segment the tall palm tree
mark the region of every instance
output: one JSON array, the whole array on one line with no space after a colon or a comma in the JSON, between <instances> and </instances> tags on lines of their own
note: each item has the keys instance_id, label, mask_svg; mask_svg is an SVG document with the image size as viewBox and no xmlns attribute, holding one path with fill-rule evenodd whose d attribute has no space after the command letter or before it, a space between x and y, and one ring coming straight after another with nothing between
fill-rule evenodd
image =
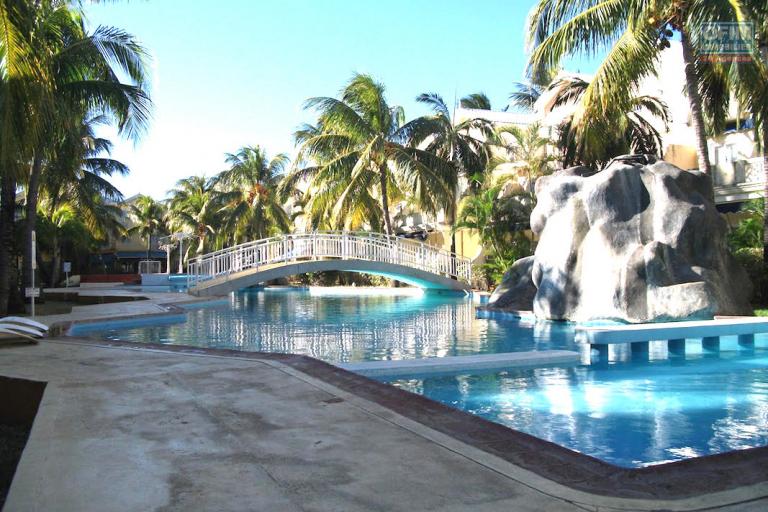
<instances>
[{"instance_id":1,"label":"tall palm tree","mask_svg":"<svg viewBox=\"0 0 768 512\"><path fill-rule=\"evenodd\" d=\"M387 103L383 86L368 75L356 74L343 89L340 99L325 97L312 98L306 102L306 108L318 109L319 115L316 132L301 134L298 162L310 162L309 166L293 169L286 182L294 184L307 179L314 189L331 189L339 193L334 198L326 197L324 208L331 216L334 224L364 204L366 209L370 208L370 201L375 198L380 204L381 217L388 235L393 233L389 202L396 197L405 196L425 211L435 212L449 202L452 194L452 167L448 163L425 150L407 145L408 133L403 127L404 115L401 107L391 106Z\"/></svg>"},{"instance_id":2,"label":"tall palm tree","mask_svg":"<svg viewBox=\"0 0 768 512\"><path fill-rule=\"evenodd\" d=\"M460 177L466 179L472 192L478 190L484 179L483 174L490 156L486 141L493 136L493 128L490 121L480 118L473 118L457 122L453 119L447 106L441 97L434 93L426 93L418 96L417 101L428 106L433 113L413 120L405 125L404 129L409 135L410 144L415 147L419 147L446 162L452 167L452 175L444 178L451 187L447 202L444 207L448 224L453 226L456 218L456 209L459 198L458 181ZM452 253L456 251L455 231L452 229L451 246Z\"/></svg>"},{"instance_id":3,"label":"tall palm tree","mask_svg":"<svg viewBox=\"0 0 768 512\"><path fill-rule=\"evenodd\" d=\"M145 51L133 37L121 30L109 27L99 27L90 34L86 30L82 13L69 2L60 0L44 0L39 3L34 20L34 48L36 53L43 56L42 63L50 80L45 94L53 101L48 121L40 131L40 137L35 146L26 186L26 217L24 243L24 276L28 276L31 269L31 237L35 227L40 176L44 172L53 172L46 164L54 158L55 142L60 133L79 129L82 119L98 115L103 123L114 124L123 133L135 139L146 129L151 104L145 87L146 81Z\"/></svg>"},{"instance_id":4,"label":"tall palm tree","mask_svg":"<svg viewBox=\"0 0 768 512\"><path fill-rule=\"evenodd\" d=\"M57 140L52 141L55 145L40 177L39 190L42 203L38 203L38 211L51 220L59 210L76 212L81 223L91 229L95 237L105 238L122 232L123 228L117 219L121 211L115 204L123 198L122 193L107 179L115 174L126 175L129 171L125 165L109 156L113 145L109 140L95 136L95 129L105 121L102 115L82 121L76 131L74 125ZM52 283L57 283L59 268L57 257L59 247L58 240L53 239L54 250L53 269L51 273ZM59 231L54 229L54 235L58 235Z\"/></svg>"},{"instance_id":5,"label":"tall palm tree","mask_svg":"<svg viewBox=\"0 0 768 512\"><path fill-rule=\"evenodd\" d=\"M17 183L24 177L34 142L39 135L40 121L47 117L51 104L45 94L49 80L39 55L33 50L32 29L36 12L34 4L26 0L3 0L0 4L0 83L0 315L6 314L11 300L13 266L12 255L15 245L14 227L16 215ZM32 111L38 114L33 121Z\"/></svg>"},{"instance_id":6,"label":"tall palm tree","mask_svg":"<svg viewBox=\"0 0 768 512\"><path fill-rule=\"evenodd\" d=\"M557 145L561 149L563 165L568 166L579 164L600 169L613 158L625 154L649 154L660 157L663 147L661 135L652 122L654 118L666 126L669 119L669 112L665 103L655 97L646 95L632 96L626 105L628 109L609 108L599 116L580 115L584 106L580 101L589 89L591 83L576 77L562 79L552 86L557 90L554 106L577 103L575 113L566 118L559 127L559 140Z\"/></svg>"},{"instance_id":7,"label":"tall palm tree","mask_svg":"<svg viewBox=\"0 0 768 512\"><path fill-rule=\"evenodd\" d=\"M654 72L660 53L668 44L667 40L676 32L680 35L686 79L685 87L690 104L699 162L699 170L711 174L700 89L700 79L696 71L696 35L705 23L712 21L742 21L745 17L744 0L735 0L540 0L529 16L528 38L532 49L528 69L533 73L556 69L564 57L575 55L593 55L607 50L606 56L583 94L581 101L583 108L578 111L573 123L577 131L584 131L592 123L582 122L581 117L597 119L608 110L630 111L633 97L641 80Z\"/></svg>"},{"instance_id":8,"label":"tall palm tree","mask_svg":"<svg viewBox=\"0 0 768 512\"><path fill-rule=\"evenodd\" d=\"M221 193L220 200L223 204L221 212L224 216L224 229L231 234L234 243L265 238L270 234L285 232L289 230L291 222L290 218L283 208L278 188L289 160L285 154L279 154L270 160L264 150L258 146L242 147L236 154L228 154L226 161L231 167L217 176L215 182Z\"/></svg>"},{"instance_id":9,"label":"tall palm tree","mask_svg":"<svg viewBox=\"0 0 768 512\"><path fill-rule=\"evenodd\" d=\"M751 21L755 29L756 43L753 54L747 59L741 59L712 66L701 64L707 81L702 93L707 112L716 130L721 129L728 112L729 101L732 91L739 104L739 108L748 111L751 115L755 128L755 139L763 157L764 187L763 192L765 196L763 218L763 260L764 270L768 273L768 162L768 89L766 85L768 81L768 4L761 0L743 0L748 8ZM768 290L763 290L763 296L768 296Z\"/></svg>"},{"instance_id":10,"label":"tall palm tree","mask_svg":"<svg viewBox=\"0 0 768 512\"><path fill-rule=\"evenodd\" d=\"M192 176L178 181L175 189L171 191L171 195L168 204L168 223L172 232L185 232L194 234L199 241L194 254L203 254L206 248L210 247L210 241L217 233L217 229L221 224L221 204L220 197L215 188L215 180L209 179L202 176ZM191 244L182 257L188 259L191 249Z\"/></svg>"},{"instance_id":11,"label":"tall palm tree","mask_svg":"<svg viewBox=\"0 0 768 512\"><path fill-rule=\"evenodd\" d=\"M165 213L162 203L156 201L149 196L141 195L130 205L130 214L137 223L126 231L129 236L137 235L146 240L147 244L147 251L146 260L150 259L152 244L152 237L162 233L165 231L164 219Z\"/></svg>"}]
</instances>

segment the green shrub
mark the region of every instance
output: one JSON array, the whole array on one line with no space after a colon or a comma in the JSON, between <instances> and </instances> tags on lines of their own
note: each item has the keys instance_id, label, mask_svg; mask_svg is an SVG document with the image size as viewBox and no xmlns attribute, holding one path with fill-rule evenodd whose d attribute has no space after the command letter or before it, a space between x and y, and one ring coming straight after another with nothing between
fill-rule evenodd
<instances>
[{"instance_id":1,"label":"green shrub","mask_svg":"<svg viewBox=\"0 0 768 512\"><path fill-rule=\"evenodd\" d=\"M768 297L765 293L766 284L768 284L768 277L764 271L763 264L762 248L742 248L734 251L734 257L745 269L753 286L753 290L751 300L752 304L758 306L768 305Z\"/></svg>"}]
</instances>

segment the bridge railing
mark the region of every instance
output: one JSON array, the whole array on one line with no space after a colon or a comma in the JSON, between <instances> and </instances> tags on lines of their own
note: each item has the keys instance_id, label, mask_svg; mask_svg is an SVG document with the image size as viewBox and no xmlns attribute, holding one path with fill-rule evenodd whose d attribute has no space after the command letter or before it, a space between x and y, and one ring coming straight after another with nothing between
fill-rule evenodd
<instances>
[{"instance_id":1,"label":"bridge railing","mask_svg":"<svg viewBox=\"0 0 768 512\"><path fill-rule=\"evenodd\" d=\"M193 287L202 281L269 265L306 260L325 259L352 259L397 264L461 280L469 283L471 279L471 262L469 258L460 257L453 253L416 241L375 233L316 232L303 234L289 234L245 243L197 257L191 260L188 266L189 286Z\"/></svg>"}]
</instances>

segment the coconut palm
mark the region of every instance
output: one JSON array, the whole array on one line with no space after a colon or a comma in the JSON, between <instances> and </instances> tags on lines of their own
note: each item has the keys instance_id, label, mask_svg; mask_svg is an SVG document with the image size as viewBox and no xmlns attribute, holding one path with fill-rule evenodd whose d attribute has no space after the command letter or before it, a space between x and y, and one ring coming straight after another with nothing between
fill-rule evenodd
<instances>
[{"instance_id":1,"label":"coconut palm","mask_svg":"<svg viewBox=\"0 0 768 512\"><path fill-rule=\"evenodd\" d=\"M11 290L15 287L12 278L13 271L12 256L15 244L14 227L16 216L16 195L18 182L23 179L35 140L37 140L40 124L32 121L31 112L37 112L36 120L44 119L49 110L50 105L43 94L49 81L38 55L33 51L32 30L36 11L34 5L26 0L6 0L0 3L0 93L0 315L7 312L12 296Z\"/></svg>"},{"instance_id":2,"label":"coconut palm","mask_svg":"<svg viewBox=\"0 0 768 512\"><path fill-rule=\"evenodd\" d=\"M95 135L96 128L105 122L102 115L83 121L78 128L63 134L56 142L51 153L52 158L47 161L39 183L41 202L38 206L38 211L51 220L59 209L76 212L80 221L91 230L96 238L102 238L122 232L123 228L117 220L120 212L115 203L123 199L119 190L110 183L109 178L115 174L124 175L128 173L128 169L125 165L109 156L113 144L108 140ZM58 275L58 252L54 251L52 278L56 283ZM58 240L53 240L53 246L58 251Z\"/></svg>"},{"instance_id":3,"label":"coconut palm","mask_svg":"<svg viewBox=\"0 0 768 512\"><path fill-rule=\"evenodd\" d=\"M223 227L232 237L234 243L265 238L270 234L283 233L289 230L291 222L290 217L283 208L278 188L290 158L280 153L270 160L264 150L258 146L242 147L236 154L228 154L226 160L230 168L216 176L216 184L221 192L220 200L223 204L221 211L224 217Z\"/></svg>"},{"instance_id":4,"label":"coconut palm","mask_svg":"<svg viewBox=\"0 0 768 512\"><path fill-rule=\"evenodd\" d=\"M150 259L152 244L152 238L165 231L165 224L164 222L165 210L162 203L155 201L151 196L141 195L129 205L129 211L131 216L136 223L126 231L129 236L138 236L147 241L147 251L146 260Z\"/></svg>"},{"instance_id":5,"label":"coconut palm","mask_svg":"<svg viewBox=\"0 0 768 512\"><path fill-rule=\"evenodd\" d=\"M495 138L498 144L504 151L500 154L494 154L488 166L495 171L494 184L501 185L519 179L521 171L525 175L526 183L524 189L533 194L536 179L551 172L552 168L552 163L556 161L556 157L550 153L550 148L555 146L555 142L548 137L542 135L542 128L540 123L533 123L524 127L513 125L506 125L495 128ZM504 168L515 167L514 171L510 172Z\"/></svg>"},{"instance_id":6,"label":"coconut palm","mask_svg":"<svg viewBox=\"0 0 768 512\"><path fill-rule=\"evenodd\" d=\"M451 201L453 183L453 170L451 165L428 151L407 145L408 133L403 129L404 115L402 108L387 103L383 86L368 75L357 74L350 80L341 93L341 98L317 97L306 101L306 107L315 109L320 113L315 132L303 132L297 137L300 147L297 161L301 163L289 175L285 183L294 185L304 180L310 183L310 189L316 191L333 190L334 196L330 197L326 194L318 207L328 213L332 225L341 225L346 217L352 213L371 209L371 199L379 202L380 215L370 217L371 222L377 217L382 218L387 234L393 234L389 203L396 198L405 197L426 212L436 212Z\"/></svg>"},{"instance_id":7,"label":"coconut palm","mask_svg":"<svg viewBox=\"0 0 768 512\"><path fill-rule=\"evenodd\" d=\"M493 128L490 122L481 118L473 118L457 122L453 119L447 106L441 97L434 93L426 93L418 96L417 101L428 106L433 113L413 120L405 125L404 129L409 135L410 144L415 147L419 147L447 162L452 168L452 174L450 178L451 192L444 209L448 224L452 226L456 217L456 206L459 200L458 179L463 178L468 182L470 191L478 190L484 179L483 175L489 158L489 150L485 141L493 136ZM451 251L455 252L455 233L452 233ZM483 94L481 99L487 101Z\"/></svg>"},{"instance_id":8,"label":"coconut palm","mask_svg":"<svg viewBox=\"0 0 768 512\"><path fill-rule=\"evenodd\" d=\"M686 91L691 107L692 123L696 140L700 170L711 174L700 90L700 79L697 75L695 57L697 50L695 38L705 23L712 21L742 21L746 13L743 0L659 0L651 1L629 0L540 0L529 16L528 38L532 51L529 62L530 73L546 72L557 68L564 57L578 55L592 55L606 51L606 56L583 94L581 101L582 106L575 115L573 125L577 132L583 132L600 123L606 112L628 112L632 110L632 100L641 81L655 70L660 53L668 44L668 39L676 32L680 35L685 69ZM585 140L593 137L577 134L575 138Z\"/></svg>"},{"instance_id":9,"label":"coconut palm","mask_svg":"<svg viewBox=\"0 0 768 512\"><path fill-rule=\"evenodd\" d=\"M118 29L100 26L90 34L86 31L82 14L68 2L59 0L40 1L34 19L34 50L42 57L42 63L50 80L45 94L53 101L51 108L35 145L26 186L26 215L24 243L24 276L28 275L31 267L31 237L35 227L40 176L44 172L55 171L47 163L56 158L54 151L61 148L56 146L55 141L62 136L66 138L69 131L78 130L84 118L98 116L101 123L116 125L120 132L136 139L144 130L148 122L150 103L146 90L145 52L132 36Z\"/></svg>"},{"instance_id":10,"label":"coconut palm","mask_svg":"<svg viewBox=\"0 0 768 512\"><path fill-rule=\"evenodd\" d=\"M490 101L486 94L482 92L478 92L466 96L460 99L460 106L465 109L488 110L492 110Z\"/></svg>"},{"instance_id":11,"label":"coconut palm","mask_svg":"<svg viewBox=\"0 0 768 512\"><path fill-rule=\"evenodd\" d=\"M556 82L552 87L557 90L554 106L577 103L575 113L565 119L559 127L558 146L561 150L563 164L567 166L580 164L600 169L614 157L625 154L650 154L660 157L663 147L660 133L653 122L654 118L664 126L668 124L669 114L666 104L657 98L646 95L632 96L628 101L626 110L610 108L598 117L581 115L584 104L580 101L589 90L590 83L580 78L570 77Z\"/></svg>"},{"instance_id":12,"label":"coconut palm","mask_svg":"<svg viewBox=\"0 0 768 512\"><path fill-rule=\"evenodd\" d=\"M485 263L482 267L488 280L497 282L514 261L531 253L532 245L524 231L529 227L529 219L534 203L532 195L526 192L519 192L508 195L502 195L500 186L493 186L484 189L476 194L464 197L460 205L458 219L455 229L464 228L477 232L485 248Z\"/></svg>"},{"instance_id":13,"label":"coconut palm","mask_svg":"<svg viewBox=\"0 0 768 512\"><path fill-rule=\"evenodd\" d=\"M738 103L739 109L748 111L751 115L755 128L755 140L763 155L764 187L764 195L768 198L768 89L766 85L768 81L768 4L760 0L744 0L750 15L750 20L755 28L756 42L753 53L747 58L712 65L706 62L698 63L701 73L706 79L702 94L706 111L715 131L722 130L729 110L729 102L732 93ZM764 201L763 224L763 263L765 271L768 272L768 214L768 201ZM768 290L763 290L762 296L768 296Z\"/></svg>"},{"instance_id":14,"label":"coconut palm","mask_svg":"<svg viewBox=\"0 0 768 512\"><path fill-rule=\"evenodd\" d=\"M168 203L168 223L172 232L184 232L194 234L199 242L194 253L198 255L203 254L210 245L212 239L217 233L217 228L221 223L221 203L219 199L219 195L215 189L215 180L209 179L203 176L191 176L177 182L176 188L171 191L171 196ZM188 245L186 255L181 256L187 259L192 248Z\"/></svg>"}]
</instances>

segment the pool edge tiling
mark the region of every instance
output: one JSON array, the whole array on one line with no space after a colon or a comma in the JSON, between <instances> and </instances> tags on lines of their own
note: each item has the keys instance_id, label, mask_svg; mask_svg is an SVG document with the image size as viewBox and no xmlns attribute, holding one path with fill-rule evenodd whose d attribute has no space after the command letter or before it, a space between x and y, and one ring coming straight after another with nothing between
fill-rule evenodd
<instances>
[{"instance_id":1,"label":"pool edge tiling","mask_svg":"<svg viewBox=\"0 0 768 512\"><path fill-rule=\"evenodd\" d=\"M325 362L302 355L267 353L119 341L101 341L72 337L62 341L93 346L118 347L208 356L229 357L277 362L346 392L384 407L406 418L558 484L577 491L612 498L650 500L681 500L714 493L734 491L752 486L760 486L752 500L768 495L768 447L753 448L639 468L622 468L450 407L429 399L362 376Z\"/></svg>"}]
</instances>

